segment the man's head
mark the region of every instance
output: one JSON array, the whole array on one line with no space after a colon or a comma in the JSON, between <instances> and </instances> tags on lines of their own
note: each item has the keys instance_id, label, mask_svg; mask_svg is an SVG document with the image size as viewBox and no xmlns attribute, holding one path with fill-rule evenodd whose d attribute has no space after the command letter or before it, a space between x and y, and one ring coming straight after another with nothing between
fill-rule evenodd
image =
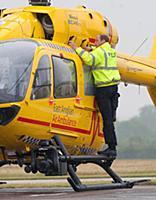
<instances>
[{"instance_id":1,"label":"man's head","mask_svg":"<svg viewBox=\"0 0 156 200\"><path fill-rule=\"evenodd\" d=\"M109 37L108 36L104 34L100 34L99 36L98 34L95 40L95 46L97 46L97 47L105 43L105 42L109 42Z\"/></svg>"}]
</instances>

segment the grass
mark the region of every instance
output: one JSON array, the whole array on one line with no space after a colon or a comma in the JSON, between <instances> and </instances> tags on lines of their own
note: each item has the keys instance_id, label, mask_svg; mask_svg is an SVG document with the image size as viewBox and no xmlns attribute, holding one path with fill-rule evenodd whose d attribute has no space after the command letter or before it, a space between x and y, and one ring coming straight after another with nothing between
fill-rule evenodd
<instances>
[{"instance_id":1,"label":"grass","mask_svg":"<svg viewBox=\"0 0 156 200\"><path fill-rule=\"evenodd\" d=\"M113 164L112 165L112 169L116 171L115 172L121 175L122 176L130 177L145 176L156 176L156 160L115 160ZM80 175L92 175L106 176L106 174L104 174L102 169L96 165L91 165L90 163L87 167L87 164L86 166L84 165L80 166L79 171L78 171Z\"/></svg>"},{"instance_id":2,"label":"grass","mask_svg":"<svg viewBox=\"0 0 156 200\"><path fill-rule=\"evenodd\" d=\"M112 168L113 170L122 177L153 177L151 176L156 177L156 160L117 160L113 162ZM24 173L24 169L16 166L5 166L0 168L0 181L7 180L23 180L44 179L52 179L67 178L67 176L51 177L46 177L43 175L38 173L34 175L33 173L28 174ZM77 172L79 176L84 178L93 177L99 177L103 178L104 177L108 177L108 176L99 166L92 164L83 164L85 165L80 165ZM45 182L47 183L38 183L14 184L10 184L0 185L0 188L7 187L11 188L20 187L56 187L60 186L65 187L70 185L67 183L51 183ZM99 184L103 184L107 182L106 181L100 180L96 182ZM156 185L156 180L152 180L149 184ZM87 184L94 183L92 182L88 182L87 180Z\"/></svg>"},{"instance_id":3,"label":"grass","mask_svg":"<svg viewBox=\"0 0 156 200\"><path fill-rule=\"evenodd\" d=\"M112 169L120 175L125 177L125 176L129 177L144 176L156 176L156 160L115 160L113 164L112 165ZM35 174L35 175L31 173L30 174L26 174L24 171L24 169L17 166L11 165L13 166L5 166L0 168L0 180L21 179L47 179L50 177L45 177L45 176L39 173ZM78 168L78 174L83 177L107 177L107 176L102 169L98 166L94 164L83 164L85 165L80 165ZM62 176L60 177L51 177L54 178L62 178Z\"/></svg>"},{"instance_id":4,"label":"grass","mask_svg":"<svg viewBox=\"0 0 156 200\"><path fill-rule=\"evenodd\" d=\"M37 183L31 184L31 183L15 184L4 184L0 185L0 188L45 188L60 187L69 187L69 186L68 182L64 183Z\"/></svg>"}]
</instances>

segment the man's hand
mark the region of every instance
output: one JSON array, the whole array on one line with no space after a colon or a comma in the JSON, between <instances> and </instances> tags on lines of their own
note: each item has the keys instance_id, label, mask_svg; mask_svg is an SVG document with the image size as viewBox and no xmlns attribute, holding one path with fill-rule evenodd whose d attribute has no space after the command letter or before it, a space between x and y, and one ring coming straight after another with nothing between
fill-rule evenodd
<instances>
[{"instance_id":1,"label":"man's hand","mask_svg":"<svg viewBox=\"0 0 156 200\"><path fill-rule=\"evenodd\" d=\"M70 45L72 49L73 47L74 51L77 47L76 45L73 41L69 41L68 43L69 47Z\"/></svg>"},{"instance_id":2,"label":"man's hand","mask_svg":"<svg viewBox=\"0 0 156 200\"><path fill-rule=\"evenodd\" d=\"M92 48L88 46L84 46L86 47L83 47L83 49L89 52L92 51Z\"/></svg>"}]
</instances>

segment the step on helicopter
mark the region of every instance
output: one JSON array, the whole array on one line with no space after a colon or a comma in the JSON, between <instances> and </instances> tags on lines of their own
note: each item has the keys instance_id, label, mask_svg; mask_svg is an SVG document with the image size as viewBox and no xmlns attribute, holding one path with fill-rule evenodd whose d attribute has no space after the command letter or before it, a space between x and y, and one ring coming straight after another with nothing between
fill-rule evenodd
<instances>
[{"instance_id":1,"label":"step on helicopter","mask_svg":"<svg viewBox=\"0 0 156 200\"><path fill-rule=\"evenodd\" d=\"M101 149L105 143L102 131L102 119L95 100L94 93L94 87L92 75L90 68L84 65L78 56L68 44L69 40L74 40L78 46L94 45L96 34L107 34L110 38L111 45L114 46L118 43L118 36L116 28L112 25L108 19L97 12L82 6L70 9L52 7L50 0L29 0L30 6L14 9L2 9L0 17L0 124L0 166L9 165L18 165L24 168L26 173L35 173L39 172L48 176L53 176L70 175L67 179L75 191L81 191L107 189L131 188L140 181L131 182L122 180L121 177L112 170L111 166L116 157L107 157L102 155L98 155L97 151ZM122 81L147 86L151 95L152 99L156 99L155 89L155 78L156 64L155 59L133 58L121 53L118 56L118 65L122 79ZM76 174L76 170L79 164L93 163L101 167L113 180L113 184L95 185L84 185Z\"/></svg>"}]
</instances>

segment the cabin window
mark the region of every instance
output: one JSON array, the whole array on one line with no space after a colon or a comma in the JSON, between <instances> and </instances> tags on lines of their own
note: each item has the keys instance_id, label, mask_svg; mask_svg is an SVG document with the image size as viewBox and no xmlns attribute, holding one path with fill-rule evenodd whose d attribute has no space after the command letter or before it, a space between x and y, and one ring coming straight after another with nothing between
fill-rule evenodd
<instances>
[{"instance_id":1,"label":"cabin window","mask_svg":"<svg viewBox=\"0 0 156 200\"><path fill-rule=\"evenodd\" d=\"M33 83L33 87L31 97L31 99L39 99L46 98L50 97L51 91L51 70L49 57L47 55L43 55L45 56L42 56L39 62L38 67L35 74L35 78Z\"/></svg>"},{"instance_id":2,"label":"cabin window","mask_svg":"<svg viewBox=\"0 0 156 200\"><path fill-rule=\"evenodd\" d=\"M77 86L76 88L77 83L75 63L71 60L54 56L52 57L54 69L54 97L57 98L63 98L72 97L76 96L77 92Z\"/></svg>"},{"instance_id":3,"label":"cabin window","mask_svg":"<svg viewBox=\"0 0 156 200\"><path fill-rule=\"evenodd\" d=\"M84 84L85 95L87 96L91 96L95 95L95 90L94 81L91 69L91 67L89 66L84 65L83 67L84 73L84 82L85 86Z\"/></svg>"},{"instance_id":4,"label":"cabin window","mask_svg":"<svg viewBox=\"0 0 156 200\"><path fill-rule=\"evenodd\" d=\"M36 43L31 41L25 40L26 41L22 40L16 41L18 40L11 40L13 41L2 42L1 40L0 45L0 103L16 102L21 101L24 99L29 85L29 81L32 67L32 63L35 51L37 47Z\"/></svg>"}]
</instances>

